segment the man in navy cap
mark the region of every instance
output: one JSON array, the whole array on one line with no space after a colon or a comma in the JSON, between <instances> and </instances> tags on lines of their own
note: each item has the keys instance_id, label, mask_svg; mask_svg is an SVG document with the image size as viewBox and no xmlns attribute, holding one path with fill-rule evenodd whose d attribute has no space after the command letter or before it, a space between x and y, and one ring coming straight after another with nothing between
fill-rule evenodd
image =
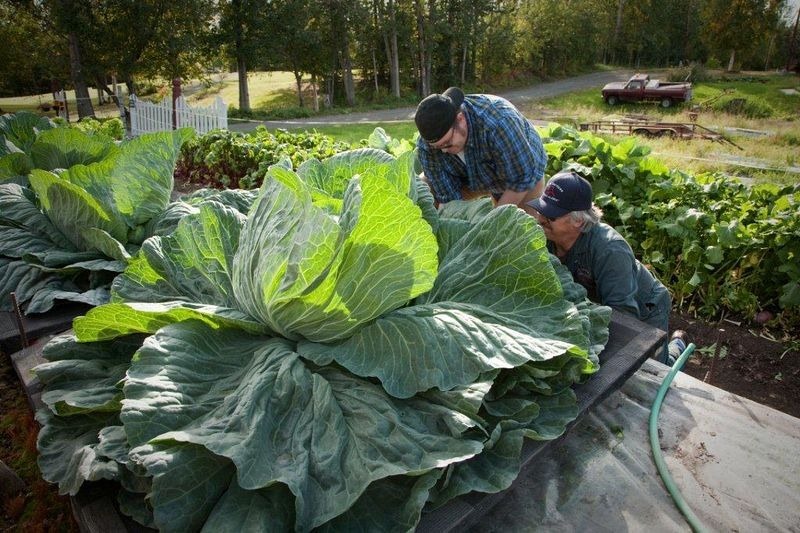
<instances>
[{"instance_id":1,"label":"man in navy cap","mask_svg":"<svg viewBox=\"0 0 800 533\"><path fill-rule=\"evenodd\" d=\"M431 187L435 200L440 203L492 194L496 205L512 204L531 212L526 203L540 194L547 157L540 138L532 125L510 102L497 96L476 94L465 95L461 89L452 86L442 94L432 94L419 103L414 119L421 137L417 141L418 155L426 181Z\"/></svg>"},{"instance_id":2,"label":"man in navy cap","mask_svg":"<svg viewBox=\"0 0 800 533\"><path fill-rule=\"evenodd\" d=\"M553 176L547 183L543 195L528 203L546 236L548 249L570 270L575 281L585 287L591 300L632 315L654 327L667 331L671 304L670 294L661 282L635 258L630 245L613 227L601 222L602 212L593 202L591 183L573 171L564 171ZM665 348L656 359L671 364L684 349L684 332L679 330L674 333L669 349Z\"/></svg>"}]
</instances>

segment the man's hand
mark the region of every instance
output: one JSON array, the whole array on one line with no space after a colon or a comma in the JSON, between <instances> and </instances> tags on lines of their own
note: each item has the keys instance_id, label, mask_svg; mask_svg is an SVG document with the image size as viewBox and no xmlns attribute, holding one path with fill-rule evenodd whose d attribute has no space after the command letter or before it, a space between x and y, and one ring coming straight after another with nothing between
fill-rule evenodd
<instances>
[{"instance_id":1,"label":"man's hand","mask_svg":"<svg viewBox=\"0 0 800 533\"><path fill-rule=\"evenodd\" d=\"M508 204L520 206L521 208L528 191L523 191L519 192L510 190L505 190L501 196L497 201L497 206L506 205Z\"/></svg>"},{"instance_id":2,"label":"man's hand","mask_svg":"<svg viewBox=\"0 0 800 533\"><path fill-rule=\"evenodd\" d=\"M497 202L497 206L509 204L516 205L531 215L533 215L535 210L532 208L526 205L526 203L542 195L544 184L544 179L540 179L534 187L526 191L519 192L510 190L506 190L502 195Z\"/></svg>"}]
</instances>

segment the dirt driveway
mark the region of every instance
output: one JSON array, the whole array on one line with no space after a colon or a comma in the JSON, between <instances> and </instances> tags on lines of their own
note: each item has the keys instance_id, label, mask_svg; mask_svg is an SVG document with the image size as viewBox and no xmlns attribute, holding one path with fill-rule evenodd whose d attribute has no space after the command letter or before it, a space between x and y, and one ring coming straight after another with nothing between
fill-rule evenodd
<instances>
[{"instance_id":1,"label":"dirt driveway","mask_svg":"<svg viewBox=\"0 0 800 533\"><path fill-rule=\"evenodd\" d=\"M332 125L338 124L406 122L413 120L415 106L394 109L382 110L316 117L307 119L296 119L284 121L246 121L230 120L229 129L233 131L250 131L260 124L270 128L295 128L303 126ZM541 83L522 89L498 93L519 107L536 100L547 98L574 91L595 87L601 87L607 83L615 81L626 81L634 72L629 70L615 70L611 71L596 72L555 81Z\"/></svg>"}]
</instances>

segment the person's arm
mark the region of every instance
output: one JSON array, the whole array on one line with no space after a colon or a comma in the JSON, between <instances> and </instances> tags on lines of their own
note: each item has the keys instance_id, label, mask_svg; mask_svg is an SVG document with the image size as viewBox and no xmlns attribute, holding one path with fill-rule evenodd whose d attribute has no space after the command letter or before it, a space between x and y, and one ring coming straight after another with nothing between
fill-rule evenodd
<instances>
[{"instance_id":1,"label":"person's arm","mask_svg":"<svg viewBox=\"0 0 800 533\"><path fill-rule=\"evenodd\" d=\"M639 318L639 310L636 295L638 290L637 281L636 260L631 251L620 242L611 242L606 249L599 251L593 259L593 272L599 300L601 304L634 316Z\"/></svg>"},{"instance_id":2,"label":"person's arm","mask_svg":"<svg viewBox=\"0 0 800 533\"><path fill-rule=\"evenodd\" d=\"M419 161L423 171L424 180L429 186L437 204L462 199L461 188L461 182L453 176L448 171L442 159L443 155L429 148L425 142L420 139L417 145L417 152Z\"/></svg>"},{"instance_id":3,"label":"person's arm","mask_svg":"<svg viewBox=\"0 0 800 533\"><path fill-rule=\"evenodd\" d=\"M532 216L536 216L536 210L526 204L530 201L541 196L544 188L544 180L539 180L533 188L528 190L519 192L507 189L495 204L496 206L508 204L516 205Z\"/></svg>"},{"instance_id":4,"label":"person's arm","mask_svg":"<svg viewBox=\"0 0 800 533\"><path fill-rule=\"evenodd\" d=\"M527 129L528 123L524 117L515 113L506 115L506 120L497 120L490 136L492 147L493 157L497 165L498 170L505 178L507 186L505 192L498 201L498 205L513 203L524 209L524 203L541 195L543 188L543 180L544 172L547 162L547 157L540 139L535 131Z\"/></svg>"},{"instance_id":5,"label":"person's arm","mask_svg":"<svg viewBox=\"0 0 800 533\"><path fill-rule=\"evenodd\" d=\"M524 199L528 193L528 191L523 191L519 192L507 189L496 202L497 206L509 204L512 205L516 205L522 207L522 203Z\"/></svg>"}]
</instances>

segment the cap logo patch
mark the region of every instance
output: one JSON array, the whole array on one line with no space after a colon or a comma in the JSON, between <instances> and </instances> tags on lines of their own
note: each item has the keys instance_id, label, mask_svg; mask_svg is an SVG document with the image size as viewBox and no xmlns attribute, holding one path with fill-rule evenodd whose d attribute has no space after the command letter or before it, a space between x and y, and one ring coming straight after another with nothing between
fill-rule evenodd
<instances>
[{"instance_id":1,"label":"cap logo patch","mask_svg":"<svg viewBox=\"0 0 800 533\"><path fill-rule=\"evenodd\" d=\"M557 195L563 193L563 189L558 184L554 183L549 183L546 188L543 196L549 200L555 203L559 203L559 199Z\"/></svg>"}]
</instances>

